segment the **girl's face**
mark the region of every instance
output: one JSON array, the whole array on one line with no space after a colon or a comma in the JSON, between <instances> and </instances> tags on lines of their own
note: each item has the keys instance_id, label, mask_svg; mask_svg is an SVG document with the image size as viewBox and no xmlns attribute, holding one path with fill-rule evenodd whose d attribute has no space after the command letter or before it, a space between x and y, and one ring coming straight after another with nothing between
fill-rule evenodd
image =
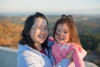
<instances>
[{"instance_id":1,"label":"girl's face","mask_svg":"<svg viewBox=\"0 0 100 67\"><path fill-rule=\"evenodd\" d=\"M58 24L56 31L55 38L58 44L59 43L62 44L60 43L65 43L69 41L70 32L66 23L62 24Z\"/></svg>"},{"instance_id":2,"label":"girl's face","mask_svg":"<svg viewBox=\"0 0 100 67\"><path fill-rule=\"evenodd\" d=\"M47 21L45 19L41 18L36 18L32 27L29 34L30 34L30 36L35 43L39 43L39 44L43 43L46 39L48 35L48 28Z\"/></svg>"}]
</instances>

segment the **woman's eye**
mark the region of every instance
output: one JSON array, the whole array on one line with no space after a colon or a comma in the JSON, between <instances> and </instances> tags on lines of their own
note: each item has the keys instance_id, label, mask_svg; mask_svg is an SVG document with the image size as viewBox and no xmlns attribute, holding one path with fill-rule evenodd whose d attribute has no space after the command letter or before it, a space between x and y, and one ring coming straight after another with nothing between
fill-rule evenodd
<instances>
[{"instance_id":1,"label":"woman's eye","mask_svg":"<svg viewBox=\"0 0 100 67\"><path fill-rule=\"evenodd\" d=\"M41 29L41 27L36 27L36 29Z\"/></svg>"},{"instance_id":2,"label":"woman's eye","mask_svg":"<svg viewBox=\"0 0 100 67\"><path fill-rule=\"evenodd\" d=\"M44 28L47 30L48 30L48 28Z\"/></svg>"},{"instance_id":3,"label":"woman's eye","mask_svg":"<svg viewBox=\"0 0 100 67\"><path fill-rule=\"evenodd\" d=\"M36 28L40 28L42 27L38 27Z\"/></svg>"}]
</instances>

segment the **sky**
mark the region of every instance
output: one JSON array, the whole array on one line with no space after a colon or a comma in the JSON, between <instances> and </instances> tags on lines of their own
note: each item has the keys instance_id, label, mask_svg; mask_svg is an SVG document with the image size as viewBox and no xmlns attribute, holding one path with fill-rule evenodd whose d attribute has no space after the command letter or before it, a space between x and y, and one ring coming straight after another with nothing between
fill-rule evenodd
<instances>
[{"instance_id":1,"label":"sky","mask_svg":"<svg viewBox=\"0 0 100 67\"><path fill-rule=\"evenodd\" d=\"M75 14L79 13L94 14L100 14L100 0L0 0L0 13L9 13L9 12L11 13L20 12L18 13L23 12L21 13L26 12L35 12L39 11L37 12L50 13L56 13L54 14L59 13L57 14L62 13L77 13Z\"/></svg>"}]
</instances>

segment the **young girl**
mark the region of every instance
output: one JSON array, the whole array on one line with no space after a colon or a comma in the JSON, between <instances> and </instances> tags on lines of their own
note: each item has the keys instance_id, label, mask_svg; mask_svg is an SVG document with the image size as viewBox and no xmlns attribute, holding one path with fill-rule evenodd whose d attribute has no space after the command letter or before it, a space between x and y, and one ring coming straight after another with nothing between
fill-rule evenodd
<instances>
[{"instance_id":1,"label":"young girl","mask_svg":"<svg viewBox=\"0 0 100 67\"><path fill-rule=\"evenodd\" d=\"M55 59L56 64L58 64L62 59L66 58L67 55L72 51L73 51L73 55L71 63L68 67L75 67L73 66L78 67L85 67L83 60L83 59L85 56L87 52L82 48L78 35L76 27L74 23L71 15L67 16L66 15L62 15L62 16L56 23L54 29L54 40L53 38L49 38L50 41L54 42L53 46L52 47L52 53Z\"/></svg>"}]
</instances>

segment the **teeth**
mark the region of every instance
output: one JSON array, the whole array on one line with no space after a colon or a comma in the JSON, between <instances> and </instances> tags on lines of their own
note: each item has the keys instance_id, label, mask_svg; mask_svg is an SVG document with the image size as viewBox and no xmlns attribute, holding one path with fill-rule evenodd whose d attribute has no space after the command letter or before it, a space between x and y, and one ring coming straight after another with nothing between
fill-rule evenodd
<instances>
[{"instance_id":1,"label":"teeth","mask_svg":"<svg viewBox=\"0 0 100 67\"><path fill-rule=\"evenodd\" d=\"M38 36L42 38L45 36Z\"/></svg>"}]
</instances>

